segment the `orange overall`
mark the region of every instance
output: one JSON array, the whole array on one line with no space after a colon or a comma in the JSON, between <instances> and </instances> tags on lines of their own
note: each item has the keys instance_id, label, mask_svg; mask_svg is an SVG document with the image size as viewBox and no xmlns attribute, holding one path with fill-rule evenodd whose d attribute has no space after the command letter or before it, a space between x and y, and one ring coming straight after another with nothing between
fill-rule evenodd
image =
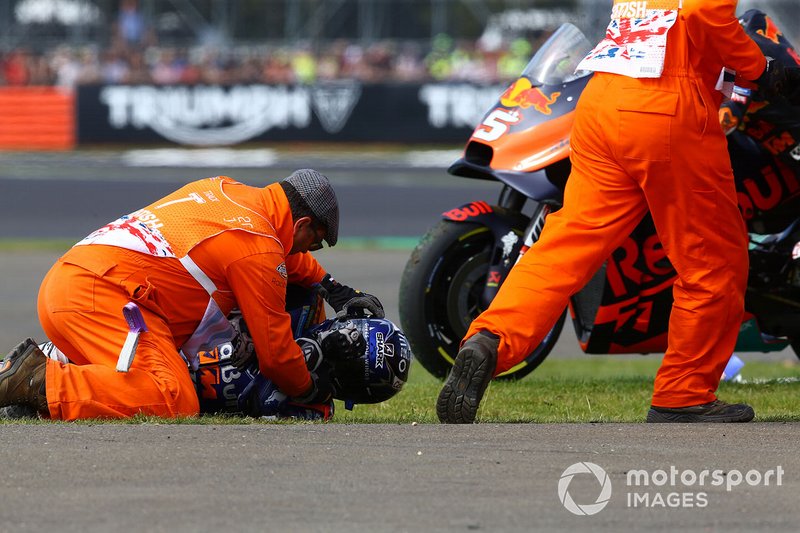
<instances>
[{"instance_id":1,"label":"orange overall","mask_svg":"<svg viewBox=\"0 0 800 533\"><path fill-rule=\"evenodd\" d=\"M46 275L39 292L38 313L45 333L74 364L47 361L46 392L51 418L67 420L96 417L126 417L140 413L168 417L198 414L199 405L187 365L179 350L198 327L207 310L214 307L226 315L235 307L240 308L251 330L261 372L290 396L304 393L312 384L301 350L293 340L289 316L284 307L287 282L308 286L320 281L325 272L309 253L287 255L293 243L293 223L288 201L279 183L263 188L249 187L224 177L195 181L161 200L95 232L65 254ZM149 330L141 335L132 366L126 374L114 370L128 330L121 308L131 300L139 305Z\"/></svg>"},{"instance_id":2,"label":"orange overall","mask_svg":"<svg viewBox=\"0 0 800 533\"><path fill-rule=\"evenodd\" d=\"M723 369L734 347L742 317L748 268L747 235L739 210L725 138L716 118L722 95L714 89L723 66L736 70L738 76L748 81L758 78L765 68L765 57L740 27L735 16L736 0L684 0L668 35L661 77L639 78L606 72L596 72L579 100L571 140L572 171L566 188L563 208L548 217L540 239L512 270L492 304L472 324L465 339L483 329L501 337L495 376L521 362L541 341L568 304L569 297L583 287L616 247L628 236L649 209L661 241L678 277L673 289L674 300L669 323L668 348L654 382L653 406L680 407L713 402ZM615 13L626 13L625 2L615 2Z\"/></svg>"}]
</instances>

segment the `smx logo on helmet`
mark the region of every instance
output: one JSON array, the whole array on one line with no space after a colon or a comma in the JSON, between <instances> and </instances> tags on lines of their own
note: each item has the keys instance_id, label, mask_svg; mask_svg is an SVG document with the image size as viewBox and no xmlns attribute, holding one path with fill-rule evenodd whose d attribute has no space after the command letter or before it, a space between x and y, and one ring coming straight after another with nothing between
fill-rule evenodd
<instances>
[{"instance_id":1,"label":"smx logo on helmet","mask_svg":"<svg viewBox=\"0 0 800 533\"><path fill-rule=\"evenodd\" d=\"M383 333L379 332L376 335L376 353L375 366L382 369L384 364L385 357L394 357L394 345L390 343L385 343L385 338Z\"/></svg>"},{"instance_id":2,"label":"smx logo on helmet","mask_svg":"<svg viewBox=\"0 0 800 533\"><path fill-rule=\"evenodd\" d=\"M533 87L529 79L523 77L514 82L503 94L500 99L501 104L506 107L518 107L527 108L532 107L541 113L546 115L550 115L552 111L550 106L555 103L561 92L553 92L548 96L537 87Z\"/></svg>"}]
</instances>

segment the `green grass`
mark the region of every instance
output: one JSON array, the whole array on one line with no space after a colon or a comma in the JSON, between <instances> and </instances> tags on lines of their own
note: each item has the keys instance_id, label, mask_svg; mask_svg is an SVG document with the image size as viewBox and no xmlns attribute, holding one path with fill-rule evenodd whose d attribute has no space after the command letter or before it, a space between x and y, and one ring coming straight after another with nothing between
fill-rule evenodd
<instances>
[{"instance_id":1,"label":"green grass","mask_svg":"<svg viewBox=\"0 0 800 533\"><path fill-rule=\"evenodd\" d=\"M78 240L52 239L0 239L0 252L35 252L42 251L65 252Z\"/></svg>"},{"instance_id":2,"label":"green grass","mask_svg":"<svg viewBox=\"0 0 800 533\"><path fill-rule=\"evenodd\" d=\"M653 377L660 363L656 357L596 357L572 360L558 359L547 360L529 376L518 381L494 381L488 389L478 416L478 421L494 423L520 422L560 423L611 422L643 422L651 398ZM746 383L722 383L718 392L720 398L730 401L743 401L753 405L759 421L800 421L797 394L800 383L787 378L800 379L800 365L793 362L759 362L756 354L747 363L742 372ZM390 401L376 405L362 405L349 412L337 405L336 421L343 423L436 423L434 403L442 384L415 363L409 383L403 391Z\"/></svg>"},{"instance_id":3,"label":"green grass","mask_svg":"<svg viewBox=\"0 0 800 533\"><path fill-rule=\"evenodd\" d=\"M486 394L478 418L481 422L640 422L644 419L652 390L652 381L659 364L658 358L633 356L619 357L596 356L582 359L549 359L529 376L516 382L493 382ZM793 362L778 363L758 361L758 354L749 355L743 373L748 384L722 383L718 396L729 401L744 401L753 405L759 421L800 421L800 408L796 399L800 382L781 381L781 377L800 380L800 365ZM434 404L442 383L415 363L412 368L410 381L402 392L390 401L375 405L359 405L352 411L345 410L342 402L337 402L335 423L436 423ZM61 240L18 240L0 239L0 252L29 251L66 251L73 243ZM141 416L115 423L154 423L227 424L266 423L260 420L227 416L210 416L178 420L165 420L154 417ZM356 249L403 249L412 245L411 239L382 240L378 239L354 239L342 241L346 247ZM90 424L98 421L85 421Z\"/></svg>"},{"instance_id":4,"label":"green grass","mask_svg":"<svg viewBox=\"0 0 800 533\"><path fill-rule=\"evenodd\" d=\"M659 364L658 358L633 356L619 357L596 356L582 359L549 359L526 378L516 381L495 381L490 384L477 420L486 423L532 422L539 423L638 422L644 421L652 390L652 381ZM758 421L800 421L800 411L797 400L800 383L800 364L793 362L762 362L755 353L747 362L743 370L744 383L722 383L718 392L720 397L728 401L744 401L754 406ZM410 379L403 391L389 401L374 405L357 405L353 411L347 411L341 402L337 402L334 423L388 423L392 424L437 423L434 407L442 382L429 374L417 363L413 363ZM215 416L172 420L143 416L112 422L123 424L284 424L297 422L285 421L273 422L235 416ZM0 423L55 423L48 421L0 421ZM87 420L77 424L108 423L100 420Z\"/></svg>"}]
</instances>

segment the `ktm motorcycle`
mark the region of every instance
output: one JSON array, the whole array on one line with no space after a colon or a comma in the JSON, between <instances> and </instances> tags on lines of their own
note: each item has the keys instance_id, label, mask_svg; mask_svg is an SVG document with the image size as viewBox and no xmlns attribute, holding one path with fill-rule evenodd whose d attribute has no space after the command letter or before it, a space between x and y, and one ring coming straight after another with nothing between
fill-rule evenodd
<instances>
[{"instance_id":1,"label":"ktm motorcycle","mask_svg":"<svg viewBox=\"0 0 800 533\"><path fill-rule=\"evenodd\" d=\"M401 279L399 309L402 326L420 363L435 376L446 377L470 322L489 305L514 264L538 239L548 214L560 208L570 169L569 136L576 104L592 73L574 71L579 61L593 48L577 27L565 23L538 50L518 80L508 88L475 129L461 157L447 171L458 177L498 181L502 186L496 205L478 200L448 211L423 237L407 262ZM759 91L736 87L719 114L727 132L739 203L750 234L750 267L745 315L735 351L779 351L790 345L800 355L800 93L767 101ZM675 273L657 237L653 221L648 214L584 288L572 297L568 309L526 359L501 377L520 378L531 372L546 358L557 341L569 311L582 351L592 354L654 353L665 352ZM766 54L789 66L800 65L798 54L769 18L753 9L740 21Z\"/></svg>"}]
</instances>

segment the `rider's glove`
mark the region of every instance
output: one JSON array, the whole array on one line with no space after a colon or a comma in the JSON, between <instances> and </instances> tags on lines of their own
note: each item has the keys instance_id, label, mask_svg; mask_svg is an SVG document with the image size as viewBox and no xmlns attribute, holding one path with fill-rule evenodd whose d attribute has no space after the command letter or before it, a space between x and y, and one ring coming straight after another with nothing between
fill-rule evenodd
<instances>
[{"instance_id":1,"label":"rider's glove","mask_svg":"<svg viewBox=\"0 0 800 533\"><path fill-rule=\"evenodd\" d=\"M359 291L345 285L341 284L331 277L330 274L326 274L320 283L322 295L336 313L338 318L364 316L364 311L368 311L372 317L379 318L383 318L385 314L383 307L378 298L370 294Z\"/></svg>"},{"instance_id":2,"label":"rider's glove","mask_svg":"<svg viewBox=\"0 0 800 533\"><path fill-rule=\"evenodd\" d=\"M311 386L302 396L296 396L291 398L292 402L300 404L326 404L333 398L333 390L328 368L324 367L322 372L311 372L312 382Z\"/></svg>"},{"instance_id":3,"label":"rider's glove","mask_svg":"<svg viewBox=\"0 0 800 533\"><path fill-rule=\"evenodd\" d=\"M257 364L257 357L253 341L248 328L241 314L237 314L230 320L232 327L237 332L231 342L233 352L229 362L238 369L243 370Z\"/></svg>"},{"instance_id":4,"label":"rider's glove","mask_svg":"<svg viewBox=\"0 0 800 533\"><path fill-rule=\"evenodd\" d=\"M781 62L768 56L766 58L766 65L764 71L761 75L755 82L768 100L783 94L787 78L785 68Z\"/></svg>"}]
</instances>

